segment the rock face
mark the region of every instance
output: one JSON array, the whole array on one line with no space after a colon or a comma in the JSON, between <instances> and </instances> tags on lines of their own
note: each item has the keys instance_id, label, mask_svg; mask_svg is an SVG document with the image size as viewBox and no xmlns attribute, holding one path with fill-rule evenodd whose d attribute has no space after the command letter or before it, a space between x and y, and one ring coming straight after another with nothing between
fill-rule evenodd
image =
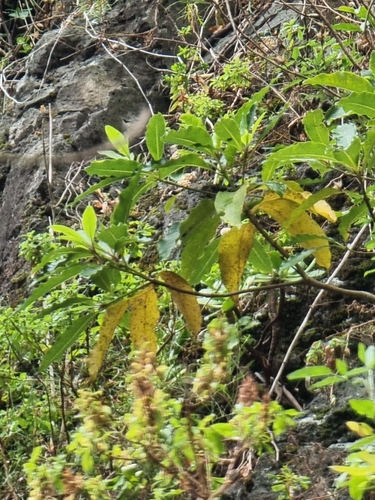
<instances>
[{"instance_id":1,"label":"rock face","mask_svg":"<svg viewBox=\"0 0 375 500\"><path fill-rule=\"evenodd\" d=\"M124 131L145 106L154 111L165 111L168 105L167 99L159 90L161 70L174 60L170 57L163 57L160 53L171 54L175 49L155 40L156 35L164 39L173 38L174 24L166 19L159 19L155 6L135 1L119 2L103 24L94 26L87 20L70 18L58 28L44 34L23 64L22 76L19 80L8 69L8 83L3 84L9 96L7 112L0 121L0 133L6 146L0 157L0 295L13 305L17 300L16 291L27 275L22 269L22 263L17 258L20 235L33 229L41 230L47 226L51 208L47 187L45 162L42 151L48 150L49 136L49 105L52 113L52 150L56 165L52 183L55 200L59 198L65 186L64 178L68 172L72 151L83 151L100 145L104 138L104 126L108 124Z\"/></svg>"}]
</instances>

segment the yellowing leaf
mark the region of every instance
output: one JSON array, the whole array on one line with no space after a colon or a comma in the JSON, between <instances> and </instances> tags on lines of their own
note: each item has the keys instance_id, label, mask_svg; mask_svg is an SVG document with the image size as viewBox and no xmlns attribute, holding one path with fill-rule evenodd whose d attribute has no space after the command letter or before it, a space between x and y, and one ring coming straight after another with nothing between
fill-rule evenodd
<instances>
[{"instance_id":1,"label":"yellowing leaf","mask_svg":"<svg viewBox=\"0 0 375 500\"><path fill-rule=\"evenodd\" d=\"M129 298L131 311L130 318L130 334L131 340L135 348L145 350L156 353L157 347L157 340L155 330L159 320L159 311L157 305L157 296L153 287L154 286L149 286L130 299Z\"/></svg>"},{"instance_id":2,"label":"yellowing leaf","mask_svg":"<svg viewBox=\"0 0 375 500\"><path fill-rule=\"evenodd\" d=\"M319 200L312 206L307 209L317 215L319 215L325 218L331 222L336 222L337 218L336 214L327 202L323 200ZM301 204L313 194L307 191L295 190L291 183L288 183L289 187L283 195L283 199L288 199L293 201L299 204ZM267 201L280 198L275 192L269 192L264 196L264 200Z\"/></svg>"},{"instance_id":3,"label":"yellowing leaf","mask_svg":"<svg viewBox=\"0 0 375 500\"><path fill-rule=\"evenodd\" d=\"M337 221L337 217L335 212L326 201L322 200L321 200L316 203L312 206L311 212L321 216L325 218L329 221L331 222L335 222Z\"/></svg>"},{"instance_id":4,"label":"yellowing leaf","mask_svg":"<svg viewBox=\"0 0 375 500\"><path fill-rule=\"evenodd\" d=\"M125 299L110 306L105 311L99 333L99 337L96 344L90 354L88 360L88 364L90 379L91 383L95 381L113 336L116 328L123 315L129 306L129 300Z\"/></svg>"},{"instance_id":5,"label":"yellowing leaf","mask_svg":"<svg viewBox=\"0 0 375 500\"><path fill-rule=\"evenodd\" d=\"M346 422L346 424L349 429L357 434L361 437L365 437L370 436L374 434L374 432L373 428L369 425L365 423L359 422L350 421ZM374 464L372 465L375 465L375 461Z\"/></svg>"},{"instance_id":6,"label":"yellowing leaf","mask_svg":"<svg viewBox=\"0 0 375 500\"><path fill-rule=\"evenodd\" d=\"M171 289L170 290L173 301L174 301L178 310L184 318L187 326L190 331L195 334L198 334L202 325L202 315L196 296L187 294ZM182 290L193 291L192 287L187 282L187 281L177 274L169 271L163 271L159 275L166 283Z\"/></svg>"},{"instance_id":7,"label":"yellowing leaf","mask_svg":"<svg viewBox=\"0 0 375 500\"><path fill-rule=\"evenodd\" d=\"M284 198L272 199L268 202L266 197L261 203L254 208L257 210L262 210L279 223L287 232L293 236L302 235L317 236L317 238L310 238L300 243L302 247L309 249L316 247L317 249L314 253L318 265L322 266L329 269L331 261L331 253L327 241L323 239L325 234L322 228L305 212L301 214L290 223L292 213L298 206L297 202Z\"/></svg>"},{"instance_id":8,"label":"yellowing leaf","mask_svg":"<svg viewBox=\"0 0 375 500\"><path fill-rule=\"evenodd\" d=\"M218 249L218 260L223 282L229 292L234 292L238 290L244 269L251 250L253 245L255 231L255 227L250 223L246 223L239 228L234 227L222 235ZM238 301L238 295L232 299Z\"/></svg>"}]
</instances>

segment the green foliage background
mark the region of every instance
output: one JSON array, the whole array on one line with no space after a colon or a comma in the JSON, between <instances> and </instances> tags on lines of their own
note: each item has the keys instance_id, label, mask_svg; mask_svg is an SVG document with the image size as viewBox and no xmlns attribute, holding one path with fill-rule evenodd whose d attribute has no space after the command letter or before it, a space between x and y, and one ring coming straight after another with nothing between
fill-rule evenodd
<instances>
[{"instance_id":1,"label":"green foliage background","mask_svg":"<svg viewBox=\"0 0 375 500\"><path fill-rule=\"evenodd\" d=\"M152 115L145 134L146 154L135 156L124 137L111 127L105 129L115 151L92 163L85 171L100 180L74 201L86 203L79 224L71 226L59 219L46 234L27 234L19 253L34 266L29 296L18 308L1 307L0 332L0 446L4 494L36 500L48 498L132 499L147 498L219 498L234 481L233 464L275 451L275 439L296 423L297 410L284 408L272 399L269 381L261 391L251 371L256 358L244 363L244 354L256 352L259 321L253 312L247 312L242 301L253 294L281 302L285 287L296 292L303 285L374 303L375 296L367 290L348 290L329 283L325 277L345 253L351 232L367 228L359 250L373 261L375 102L375 51L368 39L366 51L358 51L358 37L365 37L374 24L373 15L366 7L341 6L337 12L346 21L329 25L329 36L311 37L310 31L293 20L285 24L277 36L280 54L262 54L257 47L236 53L218 68L208 66L198 43L207 6L189 2L182 6L187 25L179 31L182 39L196 37L196 43L180 43L177 62L164 80L171 92L171 110L177 115L174 126L159 113ZM147 219L136 217L146 195L162 188L199 192L200 200L182 222L173 224L165 234L157 235ZM373 428L348 425L371 439L357 443L360 453L349 455L347 465L334 467L342 475L337 485L349 488L352 498L360 500L374 484ZM328 376L316 388L363 375L368 384L373 378L373 350L360 347L359 356L364 368L349 370L338 354L333 367L318 365L297 373L294 378ZM287 499L309 487L309 480L284 467L274 480L273 492ZM89 195L110 185L121 186L113 210L105 215L96 210ZM373 420L373 389L368 402L350 403L357 412ZM80 8L97 14L109 8L105 2L92 2ZM302 125L297 140L284 132L292 119ZM155 264L144 263L149 245L157 246L159 258ZM178 202L178 195L170 195L160 209L168 214ZM334 211L330 200L340 193L345 199L342 209ZM20 52L32 49L24 35L14 42ZM341 237L333 242L324 229L336 226ZM308 165L314 175L296 176L299 166ZM272 367L274 344L263 356ZM242 467L242 480L251 480L251 468ZM201 179L195 184L188 181L192 171ZM12 17L29 16L16 11Z\"/></svg>"}]
</instances>

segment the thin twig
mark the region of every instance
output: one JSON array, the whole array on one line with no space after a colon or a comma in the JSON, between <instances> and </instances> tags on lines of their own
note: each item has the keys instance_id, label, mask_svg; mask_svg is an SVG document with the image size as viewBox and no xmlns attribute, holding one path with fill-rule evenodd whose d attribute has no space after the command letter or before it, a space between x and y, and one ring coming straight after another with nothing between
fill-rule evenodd
<instances>
[{"instance_id":1,"label":"thin twig","mask_svg":"<svg viewBox=\"0 0 375 500\"><path fill-rule=\"evenodd\" d=\"M325 291L325 289L321 289L309 309L309 310L294 337L283 360L279 370L275 378L270 390L269 394L271 395L275 389L283 373L287 363L293 351L295 346L303 333L312 313L318 304L321 298ZM352 251L360 240L364 233L369 227L368 223L367 225L363 226L352 243L349 245L348 249L340 263L335 270L327 280L328 285L340 272L345 265L350 256Z\"/></svg>"}]
</instances>

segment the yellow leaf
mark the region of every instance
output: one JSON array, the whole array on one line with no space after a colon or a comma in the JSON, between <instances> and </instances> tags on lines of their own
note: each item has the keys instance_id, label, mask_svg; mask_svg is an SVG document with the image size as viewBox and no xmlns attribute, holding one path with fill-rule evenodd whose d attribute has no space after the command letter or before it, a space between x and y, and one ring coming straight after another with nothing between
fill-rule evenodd
<instances>
[{"instance_id":1,"label":"yellow leaf","mask_svg":"<svg viewBox=\"0 0 375 500\"><path fill-rule=\"evenodd\" d=\"M317 238L310 238L300 243L302 247L309 249L316 247L317 249L314 253L318 265L322 266L329 269L331 261L331 254L327 240L325 238L325 234L322 228L305 212L289 223L293 211L297 208L298 204L294 201L284 198L272 199L268 201L266 197L261 203L255 207L256 211L261 210L277 221L287 232L293 236L302 235L317 236Z\"/></svg>"},{"instance_id":2,"label":"yellow leaf","mask_svg":"<svg viewBox=\"0 0 375 500\"><path fill-rule=\"evenodd\" d=\"M320 200L307 210L315 214L319 215L325 218L331 222L336 222L337 218L336 214L325 200ZM284 194L282 198L291 200L299 204L301 204L313 194L307 191L298 191L289 187ZM264 195L264 200L267 201L280 198L275 192L269 192Z\"/></svg>"},{"instance_id":3,"label":"yellow leaf","mask_svg":"<svg viewBox=\"0 0 375 500\"><path fill-rule=\"evenodd\" d=\"M335 213L327 202L323 200L320 200L307 210L313 213L321 216L325 218L331 222L337 222L337 217ZM288 188L286 192L283 197L283 198L292 200L300 204L310 197L313 194L307 191L299 192L292 191Z\"/></svg>"},{"instance_id":4,"label":"yellow leaf","mask_svg":"<svg viewBox=\"0 0 375 500\"><path fill-rule=\"evenodd\" d=\"M311 212L321 216L325 218L329 221L331 222L335 222L337 221L337 217L335 211L331 208L329 204L323 200L321 200L316 203L310 208Z\"/></svg>"},{"instance_id":5,"label":"yellow leaf","mask_svg":"<svg viewBox=\"0 0 375 500\"><path fill-rule=\"evenodd\" d=\"M157 296L153 287L154 286L149 286L130 299L129 298L131 311L130 318L130 335L133 346L137 349L145 350L156 353L157 349L157 340L155 330L159 320L159 311L157 305Z\"/></svg>"},{"instance_id":6,"label":"yellow leaf","mask_svg":"<svg viewBox=\"0 0 375 500\"><path fill-rule=\"evenodd\" d=\"M252 247L255 233L255 227L250 223L246 223L239 228L234 227L222 235L218 249L218 260L223 282L229 292L234 292L238 290L244 269ZM232 298L236 303L238 300L238 295Z\"/></svg>"},{"instance_id":7,"label":"yellow leaf","mask_svg":"<svg viewBox=\"0 0 375 500\"><path fill-rule=\"evenodd\" d=\"M91 383L95 381L113 336L116 328L123 315L129 307L129 299L124 299L117 303L108 307L105 311L99 333L99 337L94 347L90 353L88 360L88 364L90 379Z\"/></svg>"},{"instance_id":8,"label":"yellow leaf","mask_svg":"<svg viewBox=\"0 0 375 500\"><path fill-rule=\"evenodd\" d=\"M349 421L345 423L349 429L357 434L361 437L365 437L370 436L374 434L374 431L372 427L365 423L359 422Z\"/></svg>"},{"instance_id":9,"label":"yellow leaf","mask_svg":"<svg viewBox=\"0 0 375 500\"><path fill-rule=\"evenodd\" d=\"M172 298L175 303L178 310L185 319L186 325L191 332L197 335L201 329L202 323L202 315L196 296L185 294L185 293L170 289ZM182 290L193 291L192 287L179 275L173 272L167 271L162 271L160 276L166 283Z\"/></svg>"}]
</instances>

